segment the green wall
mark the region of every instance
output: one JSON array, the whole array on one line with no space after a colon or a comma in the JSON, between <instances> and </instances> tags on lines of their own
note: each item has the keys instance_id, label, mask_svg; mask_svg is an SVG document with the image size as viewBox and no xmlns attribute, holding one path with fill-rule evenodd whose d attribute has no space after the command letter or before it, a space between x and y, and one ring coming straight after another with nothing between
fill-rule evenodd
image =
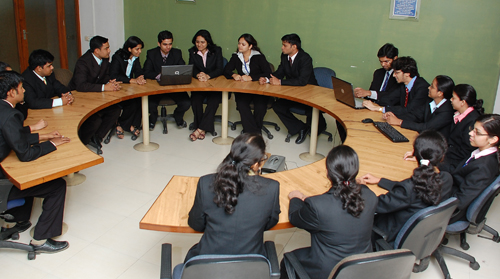
<instances>
[{"instance_id":1,"label":"green wall","mask_svg":"<svg viewBox=\"0 0 500 279\"><path fill-rule=\"evenodd\" d=\"M157 45L157 32L167 29L174 33L174 47L180 48L187 63L187 49L191 47L192 36L198 29L206 29L211 32L214 42L223 48L224 55L227 59L235 51L238 37L243 33L252 33L268 60L276 66L279 62L281 36L288 33L296 33L301 37L303 49L313 57L314 66L326 66L335 70L338 77L350 81L356 86L368 88L374 69L380 67L376 54L381 45L387 42L395 44L399 49L401 56L411 56L417 61L420 74L430 82L438 74L450 75L456 83L469 83L475 87L480 97L484 99L486 112L491 112L494 104L499 75L500 51L500 0L422 0L419 22L388 19L391 0L246 0L199 0L195 3L178 3L174 0L124 0L125 36L137 35L146 43L146 50Z\"/></svg>"}]
</instances>

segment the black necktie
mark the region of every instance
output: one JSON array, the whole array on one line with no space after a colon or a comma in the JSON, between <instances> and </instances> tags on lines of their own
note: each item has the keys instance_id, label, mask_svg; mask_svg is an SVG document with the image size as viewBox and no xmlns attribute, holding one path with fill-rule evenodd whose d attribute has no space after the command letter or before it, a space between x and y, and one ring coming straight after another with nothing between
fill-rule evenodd
<instances>
[{"instance_id":1,"label":"black necktie","mask_svg":"<svg viewBox=\"0 0 500 279\"><path fill-rule=\"evenodd\" d=\"M293 63L291 57L289 57L289 62L291 68Z\"/></svg>"}]
</instances>

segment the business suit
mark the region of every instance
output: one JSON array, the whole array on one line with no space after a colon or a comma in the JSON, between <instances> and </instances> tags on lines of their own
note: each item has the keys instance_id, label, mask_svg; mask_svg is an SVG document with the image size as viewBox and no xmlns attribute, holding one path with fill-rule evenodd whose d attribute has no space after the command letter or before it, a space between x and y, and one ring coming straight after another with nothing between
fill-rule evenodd
<instances>
[{"instance_id":1,"label":"business suit","mask_svg":"<svg viewBox=\"0 0 500 279\"><path fill-rule=\"evenodd\" d=\"M392 112L399 118L403 115L410 113L415 113L414 111L425 105L427 105L432 99L428 97L428 89L429 85L425 79L421 77L417 77L408 95L408 100L407 105L405 108L406 86L402 83L394 90L387 95L387 100L384 96L384 102L388 101L384 111L388 112Z\"/></svg>"},{"instance_id":2,"label":"business suit","mask_svg":"<svg viewBox=\"0 0 500 279\"><path fill-rule=\"evenodd\" d=\"M369 88L370 91L376 91L377 93L377 99L373 101L382 106L388 105L383 102L384 99L384 95L385 96L390 92L394 90L398 85L397 81L391 73L384 91L380 90L385 78L386 72L387 72L384 68L380 68L376 70L375 69L373 76L373 78L371 84Z\"/></svg>"},{"instance_id":3,"label":"business suit","mask_svg":"<svg viewBox=\"0 0 500 279\"><path fill-rule=\"evenodd\" d=\"M273 74L273 76L281 80L281 85L300 86L304 86L308 84L317 85L318 84L314 75L312 59L307 53L300 49L291 67L287 56L289 55L282 54L280 64L277 70ZM283 123L287 128L289 134L294 135L300 132L298 131L309 129L311 124L312 112L312 108L306 105L285 99L278 99L273 106L273 109ZM301 108L305 110L307 118L306 123L296 118L290 110L293 107ZM322 114L320 112L319 117L318 131L321 132L326 129L326 122Z\"/></svg>"},{"instance_id":4,"label":"business suit","mask_svg":"<svg viewBox=\"0 0 500 279\"><path fill-rule=\"evenodd\" d=\"M243 126L243 130L247 133L259 133L260 135L263 125L263 120L267 111L267 104L269 100L268 96L252 94L236 93L235 95L237 107L240 114L241 121ZM266 59L265 56L256 51L252 51L249 60L249 70L252 81L258 81L260 77L270 76L271 70L269 63ZM232 79L233 71L236 70L238 74L242 76L245 75L242 69L243 63L239 56L235 52L232 56L230 60L224 69L224 76L228 79ZM254 107L254 111L252 115L250 105L253 101Z\"/></svg>"},{"instance_id":5,"label":"business suit","mask_svg":"<svg viewBox=\"0 0 500 279\"><path fill-rule=\"evenodd\" d=\"M344 258L350 255L369 252L372 251L371 236L372 227L377 200L376 195L370 190L366 186L362 185L361 195L364 201L364 208L359 217L354 217L343 208L343 204L340 197L334 195L334 190L332 189L321 195L309 197L303 201L297 198L291 199L289 209L289 219L292 225L306 230L310 233L311 241L311 247L302 248L292 251L304 267L310 278L327 278L333 267Z\"/></svg>"},{"instance_id":6,"label":"business suit","mask_svg":"<svg viewBox=\"0 0 500 279\"><path fill-rule=\"evenodd\" d=\"M160 46L147 51L147 55L144 67L144 76L148 79L156 79L157 76L161 74L161 69L163 65L185 65L185 62L182 57L182 51L178 49L174 48L170 50L165 63L163 63ZM177 125L182 125L184 121L183 118L186 111L190 108L191 102L187 92L177 92L179 93L174 93L155 95L149 95L149 123L156 123L158 116L158 106L162 96L167 96L173 100L178 105L174 112L174 117Z\"/></svg>"},{"instance_id":7,"label":"business suit","mask_svg":"<svg viewBox=\"0 0 500 279\"><path fill-rule=\"evenodd\" d=\"M401 229L408 219L420 210L430 206L429 204L424 203L422 199L418 197L417 193L414 189L414 185L410 177L409 178L400 182L396 182L385 179L381 179L378 185L383 188L389 191L389 192L378 197L377 213L374 225L386 233L388 242L393 242ZM440 172L440 178L442 183L441 196L441 200L443 200L451 195L451 190L453 183L453 178L448 172Z\"/></svg>"},{"instance_id":8,"label":"business suit","mask_svg":"<svg viewBox=\"0 0 500 279\"><path fill-rule=\"evenodd\" d=\"M218 207L214 202L215 194L213 190L213 185L215 174L200 177L193 206L189 214L188 225L197 231L204 232L200 242L192 247L187 254L185 261L197 255L208 254L261 254L266 256L263 243L263 233L277 224L280 212L279 199L279 182L259 176L250 176L255 181L248 183L238 197L238 201L233 214L227 214L223 207Z\"/></svg>"},{"instance_id":9,"label":"business suit","mask_svg":"<svg viewBox=\"0 0 500 279\"><path fill-rule=\"evenodd\" d=\"M432 130L440 132L448 140L451 126L453 122L453 115L454 111L450 101L446 100L442 105L433 112L432 112L429 104L425 105L427 106L418 107L411 113L400 116L402 120L401 127L419 132L419 133L425 130Z\"/></svg>"},{"instance_id":10,"label":"business suit","mask_svg":"<svg viewBox=\"0 0 500 279\"><path fill-rule=\"evenodd\" d=\"M222 100L222 94L220 91L216 92L200 91L193 91L191 94L191 105L194 116L194 129L198 128L207 132L214 132L214 117L219 105ZM193 64L193 77L196 77L201 71L213 78L220 76L223 72L223 66L222 49L217 46L212 47L212 50L208 50L206 62L206 66L204 65L202 57L197 54L198 49L194 46L188 50L189 54L189 64ZM203 101L207 98L207 105L204 112L203 109Z\"/></svg>"},{"instance_id":11,"label":"business suit","mask_svg":"<svg viewBox=\"0 0 500 279\"><path fill-rule=\"evenodd\" d=\"M54 237L60 235L62 231L62 225L66 188L66 182L61 178L59 178L22 191L15 187L11 187L9 193L8 200L12 200L22 198L26 200L25 205L6 211L14 216L14 222L27 221L30 219L33 197L39 197L44 198L43 210L36 225L33 237L37 240L41 240ZM39 143L39 138L38 134L31 134L28 127L23 127L23 115L4 100L0 100L0 162L4 160L13 149L20 161L32 161L57 149L50 141ZM5 174L0 170L0 179L6 179Z\"/></svg>"},{"instance_id":12,"label":"business suit","mask_svg":"<svg viewBox=\"0 0 500 279\"><path fill-rule=\"evenodd\" d=\"M470 204L475 198L481 194L483 190L487 188L495 179L499 174L498 151L489 155L481 157L477 159L472 159L466 166L465 164L468 159L464 159L452 174L454 182L452 192L453 196L457 197L459 201L457 208L451 219L450 223L466 219L465 215Z\"/></svg>"},{"instance_id":13,"label":"business suit","mask_svg":"<svg viewBox=\"0 0 500 279\"><path fill-rule=\"evenodd\" d=\"M93 55L91 50L89 50L76 61L74 73L69 85L70 90L76 90L80 92L102 92L103 83L104 84L108 83L110 79L109 72L109 58L103 58L100 66ZM94 135L99 139L96 140L102 140L108 132L116 123L119 117L121 110L117 105L112 105L90 116L81 126L79 132L79 136L83 144L88 144Z\"/></svg>"},{"instance_id":14,"label":"business suit","mask_svg":"<svg viewBox=\"0 0 500 279\"><path fill-rule=\"evenodd\" d=\"M53 107L53 97L60 97L64 93L70 92L69 88L68 88L55 79L55 74L50 74L52 75L46 77L46 85L31 69L27 68L22 74L24 79L23 84L25 91L25 102L29 109L47 109Z\"/></svg>"}]
</instances>

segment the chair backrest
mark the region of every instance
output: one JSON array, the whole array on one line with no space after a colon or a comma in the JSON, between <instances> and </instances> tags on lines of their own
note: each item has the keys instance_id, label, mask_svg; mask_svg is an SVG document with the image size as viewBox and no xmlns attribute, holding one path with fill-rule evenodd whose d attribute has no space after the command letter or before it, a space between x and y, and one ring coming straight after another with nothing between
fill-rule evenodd
<instances>
[{"instance_id":1,"label":"chair backrest","mask_svg":"<svg viewBox=\"0 0 500 279\"><path fill-rule=\"evenodd\" d=\"M394 248L397 249L405 248L411 250L417 259L422 259L432 254L441 242L451 216L458 204L458 198L452 197L435 206L431 206L423 209L414 214L405 224L400 231L397 236L394 243Z\"/></svg>"},{"instance_id":2,"label":"chair backrest","mask_svg":"<svg viewBox=\"0 0 500 279\"><path fill-rule=\"evenodd\" d=\"M186 279L204 278L209 279L224 279L237 278L256 279L271 278L270 262L264 256L256 254L247 254L245 255L202 255L191 258L185 263L183 268L181 278Z\"/></svg>"},{"instance_id":3,"label":"chair backrest","mask_svg":"<svg viewBox=\"0 0 500 279\"><path fill-rule=\"evenodd\" d=\"M223 66L225 69L226 64L227 66L228 61L224 56L223 59Z\"/></svg>"},{"instance_id":4,"label":"chair backrest","mask_svg":"<svg viewBox=\"0 0 500 279\"><path fill-rule=\"evenodd\" d=\"M55 78L64 85L67 86L68 86L70 82L73 75L73 74L70 70L66 69L59 68L55 68L54 71Z\"/></svg>"},{"instance_id":5,"label":"chair backrest","mask_svg":"<svg viewBox=\"0 0 500 279\"><path fill-rule=\"evenodd\" d=\"M336 75L335 71L329 68L325 67L318 67L314 68L314 74L319 86L328 88L333 89L333 85L332 83L331 76L336 77Z\"/></svg>"},{"instance_id":6,"label":"chair backrest","mask_svg":"<svg viewBox=\"0 0 500 279\"><path fill-rule=\"evenodd\" d=\"M369 253L355 255L345 258L336 265L328 278L335 278L340 279L345 278L349 278L392 279L408 279L411 277L413 266L415 262L415 257L411 251L407 249L399 249L397 250L392 250Z\"/></svg>"},{"instance_id":7,"label":"chair backrest","mask_svg":"<svg viewBox=\"0 0 500 279\"><path fill-rule=\"evenodd\" d=\"M499 194L500 190L500 176L499 176L470 204L467 210L466 216L468 221L474 224L480 224L484 219L495 197Z\"/></svg>"}]
</instances>

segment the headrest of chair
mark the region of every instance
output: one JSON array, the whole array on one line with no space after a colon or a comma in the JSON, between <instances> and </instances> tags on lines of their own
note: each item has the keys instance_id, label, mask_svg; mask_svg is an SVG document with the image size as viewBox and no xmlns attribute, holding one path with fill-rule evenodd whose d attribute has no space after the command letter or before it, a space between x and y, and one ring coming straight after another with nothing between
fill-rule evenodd
<instances>
[{"instance_id":1,"label":"headrest of chair","mask_svg":"<svg viewBox=\"0 0 500 279\"><path fill-rule=\"evenodd\" d=\"M234 274L235 270L241 270L245 273L257 276L259 268L263 274L262 268L266 267L265 272L267 275L271 275L271 268L268 259L262 255L258 254L244 254L242 255L201 255L191 258L183 265L182 272L182 279L185 275L189 278L194 274L198 274L202 273L206 275L205 272L218 273L217 278L223 278L223 273L224 274L229 273L224 278L234 278ZM218 268L214 269L210 269L215 264L220 264ZM228 273L228 270L233 270Z\"/></svg>"}]
</instances>

